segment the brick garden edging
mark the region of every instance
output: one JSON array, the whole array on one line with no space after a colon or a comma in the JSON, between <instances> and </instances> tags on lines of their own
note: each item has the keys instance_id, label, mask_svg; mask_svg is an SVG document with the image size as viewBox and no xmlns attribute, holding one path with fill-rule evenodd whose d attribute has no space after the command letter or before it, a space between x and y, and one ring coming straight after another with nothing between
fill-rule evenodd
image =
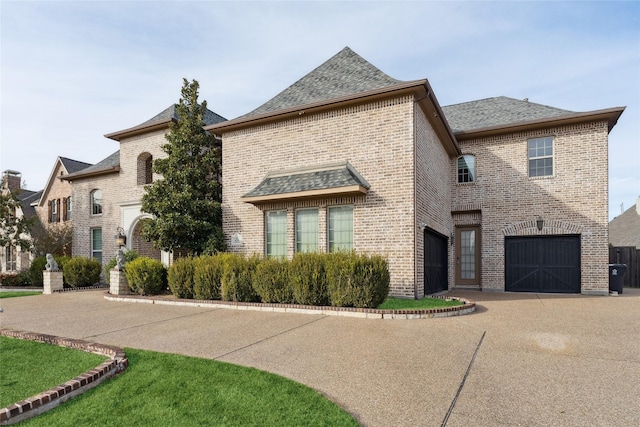
<instances>
[{"instance_id":1,"label":"brick garden edging","mask_svg":"<svg viewBox=\"0 0 640 427\"><path fill-rule=\"evenodd\" d=\"M124 371L128 365L128 360L124 351L120 348L86 341L66 338L43 334L6 329L2 328L0 334L2 336L47 343L97 354L109 357L110 359L90 370L64 383L53 388L1 409L0 410L0 425L10 425L35 416L54 408L60 404L100 384L104 381Z\"/></svg>"},{"instance_id":2,"label":"brick garden edging","mask_svg":"<svg viewBox=\"0 0 640 427\"><path fill-rule=\"evenodd\" d=\"M213 307L231 309L306 314L365 318L372 319L417 319L451 317L469 314L475 311L475 302L467 299L439 296L435 298L460 300L464 304L459 306L428 309L386 310L363 308L321 306L315 306L295 304L255 303L210 300L180 299L170 296L113 295L106 291L105 298L112 301L129 302L197 307Z\"/></svg>"}]
</instances>

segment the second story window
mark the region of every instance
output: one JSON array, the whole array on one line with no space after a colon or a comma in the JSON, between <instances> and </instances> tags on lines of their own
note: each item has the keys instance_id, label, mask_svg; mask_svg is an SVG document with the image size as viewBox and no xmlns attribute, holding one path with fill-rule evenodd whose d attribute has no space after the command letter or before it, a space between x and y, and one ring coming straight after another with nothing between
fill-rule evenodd
<instances>
[{"instance_id":1,"label":"second story window","mask_svg":"<svg viewBox=\"0 0 640 427\"><path fill-rule=\"evenodd\" d=\"M54 200L49 201L49 222L54 223L54 222L58 222L59 218L58 200L54 198Z\"/></svg>"},{"instance_id":2,"label":"second story window","mask_svg":"<svg viewBox=\"0 0 640 427\"><path fill-rule=\"evenodd\" d=\"M64 221L68 221L72 219L72 200L71 196L64 199L63 200L63 219Z\"/></svg>"},{"instance_id":3,"label":"second story window","mask_svg":"<svg viewBox=\"0 0 640 427\"><path fill-rule=\"evenodd\" d=\"M553 137L542 137L528 140L528 161L529 177L552 176L553 174Z\"/></svg>"},{"instance_id":4,"label":"second story window","mask_svg":"<svg viewBox=\"0 0 640 427\"><path fill-rule=\"evenodd\" d=\"M153 180L153 171L152 173L153 158L151 154L146 152L138 155L137 166L137 184L140 185L151 184Z\"/></svg>"},{"instance_id":5,"label":"second story window","mask_svg":"<svg viewBox=\"0 0 640 427\"><path fill-rule=\"evenodd\" d=\"M102 194L101 190L94 190L91 194L91 214L94 215L101 215L102 213Z\"/></svg>"},{"instance_id":6,"label":"second story window","mask_svg":"<svg viewBox=\"0 0 640 427\"><path fill-rule=\"evenodd\" d=\"M475 168L475 157L472 155L463 155L458 158L457 163L457 183L470 183L475 182L476 173Z\"/></svg>"}]
</instances>

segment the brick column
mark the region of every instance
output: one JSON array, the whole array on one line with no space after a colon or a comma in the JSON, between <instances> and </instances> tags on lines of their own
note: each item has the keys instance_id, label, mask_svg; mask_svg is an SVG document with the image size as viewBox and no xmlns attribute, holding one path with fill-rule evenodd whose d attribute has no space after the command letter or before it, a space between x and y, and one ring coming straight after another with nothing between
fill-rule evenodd
<instances>
[{"instance_id":1,"label":"brick column","mask_svg":"<svg viewBox=\"0 0 640 427\"><path fill-rule=\"evenodd\" d=\"M127 295L131 293L128 283L125 276L124 272L116 269L110 269L110 293L113 295Z\"/></svg>"},{"instance_id":2,"label":"brick column","mask_svg":"<svg viewBox=\"0 0 640 427\"><path fill-rule=\"evenodd\" d=\"M43 273L43 281L44 287L43 294L51 294L55 291L63 289L63 271L48 271L44 270Z\"/></svg>"}]
</instances>

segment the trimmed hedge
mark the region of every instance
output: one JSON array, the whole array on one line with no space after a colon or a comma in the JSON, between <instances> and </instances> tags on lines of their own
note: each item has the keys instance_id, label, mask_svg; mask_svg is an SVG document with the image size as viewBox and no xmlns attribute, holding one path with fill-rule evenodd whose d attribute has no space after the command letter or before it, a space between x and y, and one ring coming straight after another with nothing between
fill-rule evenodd
<instances>
[{"instance_id":1,"label":"trimmed hedge","mask_svg":"<svg viewBox=\"0 0 640 427\"><path fill-rule=\"evenodd\" d=\"M156 295L161 293L167 286L167 270L161 262L147 257L139 257L127 264L125 271L125 275L132 292L142 295Z\"/></svg>"},{"instance_id":2,"label":"trimmed hedge","mask_svg":"<svg viewBox=\"0 0 640 427\"><path fill-rule=\"evenodd\" d=\"M192 299L194 296L194 281L195 265L194 258L190 257L183 257L175 260L168 270L168 284L171 291L178 298Z\"/></svg>"},{"instance_id":3,"label":"trimmed hedge","mask_svg":"<svg viewBox=\"0 0 640 427\"><path fill-rule=\"evenodd\" d=\"M221 296L224 301L245 302L259 302L260 298L254 289L253 284L253 274L260 260L256 255L246 259L244 256L235 254L222 254L223 272L221 279Z\"/></svg>"},{"instance_id":4,"label":"trimmed hedge","mask_svg":"<svg viewBox=\"0 0 640 427\"><path fill-rule=\"evenodd\" d=\"M28 270L24 270L17 273L0 273L0 284L4 286L29 286L30 282Z\"/></svg>"},{"instance_id":5,"label":"trimmed hedge","mask_svg":"<svg viewBox=\"0 0 640 427\"><path fill-rule=\"evenodd\" d=\"M62 268L63 272L63 277L70 287L88 287L100 282L100 274L103 266L96 260L83 257L73 257L64 263Z\"/></svg>"},{"instance_id":6,"label":"trimmed hedge","mask_svg":"<svg viewBox=\"0 0 640 427\"><path fill-rule=\"evenodd\" d=\"M170 276L170 287L174 295L180 298L217 299L228 301L278 303L294 303L308 305L325 305L368 308L375 308L384 301L389 292L390 282L387 261L379 255L367 256L350 252L329 254L319 253L297 254L292 260L268 258L263 260L255 256L248 258L238 254L222 253L194 258L184 258L176 261L169 271Z\"/></svg>"},{"instance_id":7,"label":"trimmed hedge","mask_svg":"<svg viewBox=\"0 0 640 427\"><path fill-rule=\"evenodd\" d=\"M33 260L28 270L28 276L31 286L43 286L43 271L45 270L45 266L47 262L46 257L38 257ZM54 256L54 258L58 264L60 271L64 271L64 264L72 258L65 256ZM69 285L64 274L63 275L63 279L64 285Z\"/></svg>"}]
</instances>

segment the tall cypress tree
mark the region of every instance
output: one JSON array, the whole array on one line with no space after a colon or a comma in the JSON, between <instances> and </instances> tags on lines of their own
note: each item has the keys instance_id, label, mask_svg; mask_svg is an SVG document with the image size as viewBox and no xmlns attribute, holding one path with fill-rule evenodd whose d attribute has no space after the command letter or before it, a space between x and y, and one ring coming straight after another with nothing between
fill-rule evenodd
<instances>
[{"instance_id":1,"label":"tall cypress tree","mask_svg":"<svg viewBox=\"0 0 640 427\"><path fill-rule=\"evenodd\" d=\"M170 123L170 130L165 136L167 143L161 147L168 157L154 160L153 171L163 176L146 187L142 200L142 211L154 216L143 223L142 236L154 242L157 248L167 251L187 252L193 254L209 253L224 250L224 242L222 233L221 198L221 186L219 180L221 169L221 148L217 143L214 135L204 130L204 117L207 110L207 102L198 103L198 94L199 84L195 79L191 83L185 78L179 102L176 106L178 121Z\"/></svg>"}]
</instances>

